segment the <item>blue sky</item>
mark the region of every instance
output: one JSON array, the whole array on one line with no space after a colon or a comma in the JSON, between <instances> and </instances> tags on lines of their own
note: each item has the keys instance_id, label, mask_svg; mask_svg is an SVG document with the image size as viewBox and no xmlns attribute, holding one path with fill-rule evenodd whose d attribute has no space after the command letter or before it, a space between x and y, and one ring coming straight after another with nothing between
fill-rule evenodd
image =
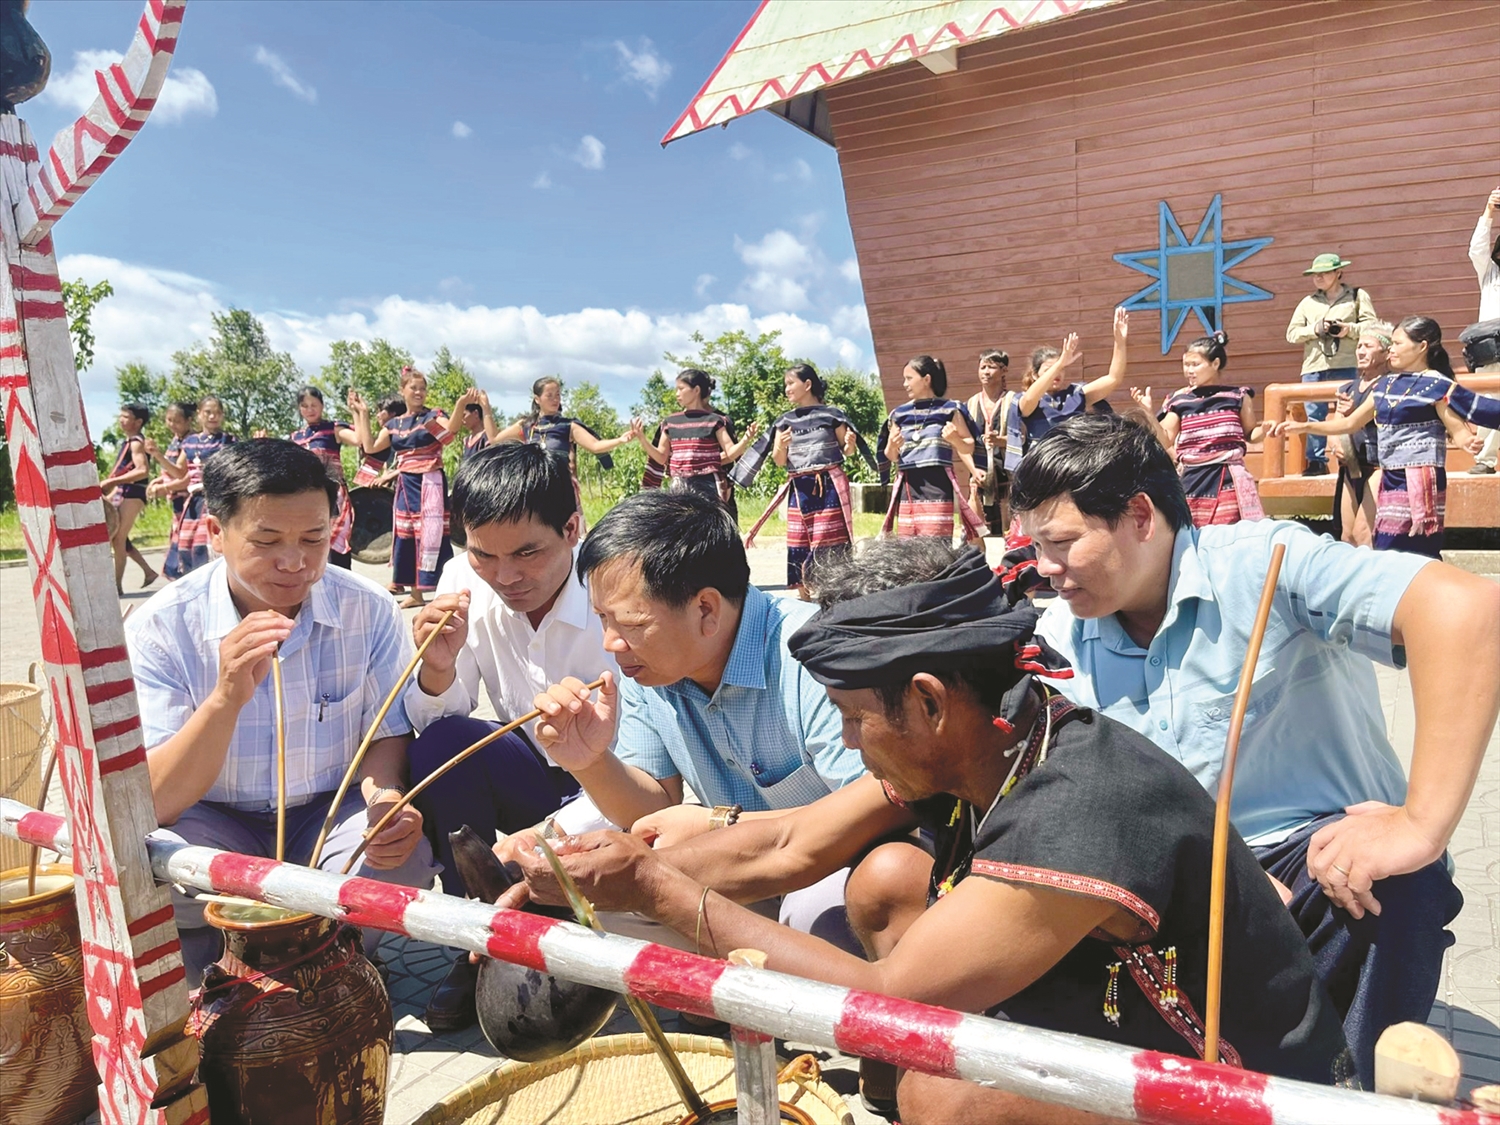
<instances>
[{"instance_id":1,"label":"blue sky","mask_svg":"<svg viewBox=\"0 0 1500 1125\"><path fill-rule=\"evenodd\" d=\"M96 314L100 359L84 384L94 430L113 413L113 368L132 359L165 368L172 351L207 336L210 312L232 305L253 309L309 374L324 362L331 339L385 336L425 360L446 342L512 410L524 405L524 388L540 373L595 379L623 407L666 349L687 350L692 331L781 328L791 353L873 369L873 356L834 150L764 113L660 148L659 141L754 11L754 0L712 3L295 3L191 0L164 97L131 147L56 228L64 277L109 278L119 293ZM93 69L126 48L142 7L133 0L35 0L29 17L53 52L52 80L45 94L19 108L42 145L93 97Z\"/></svg>"}]
</instances>

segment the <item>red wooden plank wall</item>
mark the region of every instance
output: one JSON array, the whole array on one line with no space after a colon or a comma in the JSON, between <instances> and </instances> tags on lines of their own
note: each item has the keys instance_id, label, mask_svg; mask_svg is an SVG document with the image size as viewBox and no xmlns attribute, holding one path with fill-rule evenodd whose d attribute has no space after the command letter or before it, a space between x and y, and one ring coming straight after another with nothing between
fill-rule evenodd
<instances>
[{"instance_id":1,"label":"red wooden plank wall","mask_svg":"<svg viewBox=\"0 0 1500 1125\"><path fill-rule=\"evenodd\" d=\"M1271 236L1276 241L1230 273L1274 293L1274 300L1225 306L1233 374L1253 386L1298 378L1301 350L1285 343L1286 322L1310 286L1301 273L1316 253L1336 249L1353 261L1345 280L1368 290L1387 320L1418 311L1438 318L1449 341L1477 317L1477 284L1465 250L1488 191L1500 184L1500 3L1484 0L1134 0L960 50L959 72L937 77L913 62L826 91L875 346L888 403L901 402L900 372L909 356L929 351L947 362L953 395L974 392L977 351L995 345L1010 352L1015 386L1030 348L1076 329L1084 338L1088 376L1101 375L1109 362L1109 311L1150 279L1113 261L1112 254L1157 246L1158 201L1166 200L1190 238L1214 194L1222 194L1225 240ZM1202 333L1191 315L1168 356L1160 354L1160 314L1151 309L1132 314L1132 382L1162 390L1179 386L1181 347Z\"/></svg>"}]
</instances>

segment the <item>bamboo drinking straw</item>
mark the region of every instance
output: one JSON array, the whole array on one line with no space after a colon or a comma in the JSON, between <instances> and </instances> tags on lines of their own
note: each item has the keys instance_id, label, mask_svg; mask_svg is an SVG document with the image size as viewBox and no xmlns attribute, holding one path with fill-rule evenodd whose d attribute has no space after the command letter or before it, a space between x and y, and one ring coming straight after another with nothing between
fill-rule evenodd
<instances>
[{"instance_id":1,"label":"bamboo drinking straw","mask_svg":"<svg viewBox=\"0 0 1500 1125\"><path fill-rule=\"evenodd\" d=\"M447 772L487 745L542 715L541 709L535 709L504 725L467 747L419 782L406 794L371 828L366 831L365 837L349 858L341 873L348 874L365 850L371 840L376 836L405 808L423 791ZM600 688L605 681L601 678L587 685L584 691L591 692Z\"/></svg>"},{"instance_id":2,"label":"bamboo drinking straw","mask_svg":"<svg viewBox=\"0 0 1500 1125\"><path fill-rule=\"evenodd\" d=\"M284 859L286 814L286 734L284 710L285 706L280 651L273 655L272 672L274 692L274 710L276 733L277 765L277 811L275 859L279 862Z\"/></svg>"},{"instance_id":3,"label":"bamboo drinking straw","mask_svg":"<svg viewBox=\"0 0 1500 1125\"><path fill-rule=\"evenodd\" d=\"M316 868L328 835L335 821L337 812L358 769L385 717L423 657L428 648L446 627L457 610L448 610L439 620L436 627L422 643L385 700L359 746L335 794L316 841L308 866Z\"/></svg>"},{"instance_id":4,"label":"bamboo drinking straw","mask_svg":"<svg viewBox=\"0 0 1500 1125\"><path fill-rule=\"evenodd\" d=\"M1206 986L1204 1060L1211 1063L1219 1061L1220 1019L1228 842L1232 788L1239 740L1247 709L1260 649L1265 634L1285 551L1285 544L1276 544L1273 550L1235 695L1220 773L1213 838L1207 979Z\"/></svg>"}]
</instances>

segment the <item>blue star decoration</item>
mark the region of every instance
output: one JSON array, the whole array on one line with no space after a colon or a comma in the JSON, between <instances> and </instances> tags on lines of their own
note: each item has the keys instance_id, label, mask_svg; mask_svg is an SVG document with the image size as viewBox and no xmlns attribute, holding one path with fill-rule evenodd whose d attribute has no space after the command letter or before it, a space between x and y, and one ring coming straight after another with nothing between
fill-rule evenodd
<instances>
[{"instance_id":1,"label":"blue star decoration","mask_svg":"<svg viewBox=\"0 0 1500 1125\"><path fill-rule=\"evenodd\" d=\"M1273 241L1270 237L1222 241L1222 196L1216 193L1192 239L1187 238L1167 202L1159 202L1159 242L1156 248L1112 255L1116 262L1150 276L1151 282L1122 302L1127 310L1159 309L1161 320L1161 353L1169 353L1189 313L1194 313L1206 332L1213 332L1222 324L1224 305L1272 299L1273 293L1227 274Z\"/></svg>"}]
</instances>

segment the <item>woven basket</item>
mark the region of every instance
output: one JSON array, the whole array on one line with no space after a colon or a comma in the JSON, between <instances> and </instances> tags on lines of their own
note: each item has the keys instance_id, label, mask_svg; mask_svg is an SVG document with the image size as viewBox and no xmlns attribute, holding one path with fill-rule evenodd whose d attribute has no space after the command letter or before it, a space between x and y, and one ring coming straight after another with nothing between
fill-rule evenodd
<instances>
[{"instance_id":1,"label":"woven basket","mask_svg":"<svg viewBox=\"0 0 1500 1125\"><path fill-rule=\"evenodd\" d=\"M42 688L36 684L0 683L0 795L20 802L32 808L41 808L43 796L40 791L43 768L43 749L47 741L47 730L42 711ZM29 862L30 846L6 837L0 837L0 870L26 866Z\"/></svg>"},{"instance_id":2,"label":"woven basket","mask_svg":"<svg viewBox=\"0 0 1500 1125\"><path fill-rule=\"evenodd\" d=\"M629 1034L593 1038L571 1051L541 1063L508 1062L462 1086L416 1119L413 1125L619 1125L676 1125L687 1115L645 1034ZM735 1098L734 1062L729 1044L717 1038L670 1033L666 1035L699 1093L710 1103ZM805 1090L790 1081L779 1087L782 1102L790 1102L819 1125L853 1125L853 1120L839 1093L821 1081Z\"/></svg>"}]
</instances>

